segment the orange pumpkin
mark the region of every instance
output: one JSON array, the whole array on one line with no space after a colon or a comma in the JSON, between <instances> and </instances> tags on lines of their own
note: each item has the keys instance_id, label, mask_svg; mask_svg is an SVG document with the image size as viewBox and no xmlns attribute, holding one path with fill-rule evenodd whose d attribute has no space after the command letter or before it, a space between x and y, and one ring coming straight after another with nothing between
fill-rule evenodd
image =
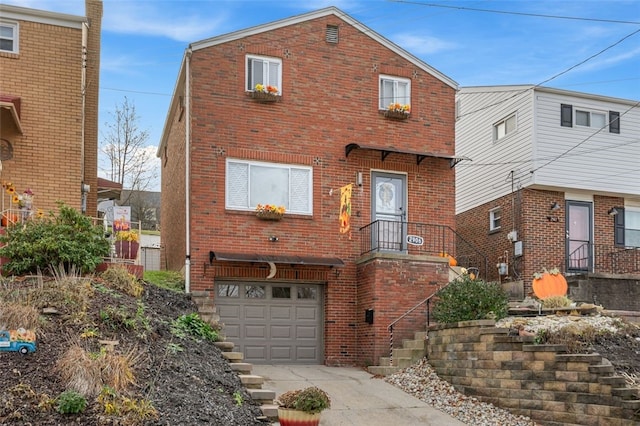
<instances>
[{"instance_id":1,"label":"orange pumpkin","mask_svg":"<svg viewBox=\"0 0 640 426\"><path fill-rule=\"evenodd\" d=\"M452 266L457 266L457 260L452 256L445 252L441 252L439 255L440 257L444 257L449 259L449 265Z\"/></svg>"},{"instance_id":2,"label":"orange pumpkin","mask_svg":"<svg viewBox=\"0 0 640 426\"><path fill-rule=\"evenodd\" d=\"M545 270L545 272L536 276L532 282L533 293L540 299L542 299L553 296L564 296L567 294L568 286L565 277L556 270L550 272Z\"/></svg>"}]
</instances>

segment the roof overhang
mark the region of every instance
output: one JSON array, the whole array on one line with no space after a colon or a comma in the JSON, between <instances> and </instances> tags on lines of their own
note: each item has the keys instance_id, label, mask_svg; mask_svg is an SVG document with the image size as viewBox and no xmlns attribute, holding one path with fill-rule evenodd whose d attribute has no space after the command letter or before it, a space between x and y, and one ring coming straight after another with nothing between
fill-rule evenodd
<instances>
[{"instance_id":1,"label":"roof overhang","mask_svg":"<svg viewBox=\"0 0 640 426\"><path fill-rule=\"evenodd\" d=\"M237 253L209 251L209 262L213 264L213 260L222 261L245 262L261 262L279 264L302 265L316 266L343 267L344 263L341 259L333 257L318 257L306 256L284 255L265 255L249 253Z\"/></svg>"},{"instance_id":2,"label":"roof overhang","mask_svg":"<svg viewBox=\"0 0 640 426\"><path fill-rule=\"evenodd\" d=\"M15 96L3 95L0 94L0 122L13 122L19 134L23 134L23 131L20 120L20 98Z\"/></svg>"},{"instance_id":3,"label":"roof overhang","mask_svg":"<svg viewBox=\"0 0 640 426\"><path fill-rule=\"evenodd\" d=\"M454 156L434 153L413 151L409 150L399 149L392 146L383 147L379 146L365 145L354 143L350 143L345 146L345 157L348 157L351 152L356 149L362 149L379 151L381 154L381 161L384 161L389 154L394 153L415 155L418 166L427 157L447 159L450 163L450 167L452 168L462 160L472 161L469 158L460 156Z\"/></svg>"}]
</instances>

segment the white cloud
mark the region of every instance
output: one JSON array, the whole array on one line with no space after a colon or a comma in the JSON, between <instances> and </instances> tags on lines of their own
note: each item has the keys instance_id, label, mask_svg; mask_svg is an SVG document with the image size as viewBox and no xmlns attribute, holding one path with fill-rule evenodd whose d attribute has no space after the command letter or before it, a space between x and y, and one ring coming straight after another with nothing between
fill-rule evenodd
<instances>
[{"instance_id":1,"label":"white cloud","mask_svg":"<svg viewBox=\"0 0 640 426\"><path fill-rule=\"evenodd\" d=\"M421 36L405 33L401 33L390 37L393 41L404 49L417 55L431 54L447 50L455 49L457 46L455 43L435 37L429 36Z\"/></svg>"}]
</instances>

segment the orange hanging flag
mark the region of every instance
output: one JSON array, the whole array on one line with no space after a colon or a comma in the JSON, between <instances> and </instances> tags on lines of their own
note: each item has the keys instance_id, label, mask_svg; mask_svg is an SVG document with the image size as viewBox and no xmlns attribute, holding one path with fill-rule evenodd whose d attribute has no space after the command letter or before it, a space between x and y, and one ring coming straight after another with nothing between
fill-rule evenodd
<instances>
[{"instance_id":1,"label":"orange hanging flag","mask_svg":"<svg viewBox=\"0 0 640 426\"><path fill-rule=\"evenodd\" d=\"M349 184L340 188L341 200L339 219L340 223L340 233L345 233L349 232L350 228L351 206L351 200L352 188L353 184Z\"/></svg>"}]
</instances>

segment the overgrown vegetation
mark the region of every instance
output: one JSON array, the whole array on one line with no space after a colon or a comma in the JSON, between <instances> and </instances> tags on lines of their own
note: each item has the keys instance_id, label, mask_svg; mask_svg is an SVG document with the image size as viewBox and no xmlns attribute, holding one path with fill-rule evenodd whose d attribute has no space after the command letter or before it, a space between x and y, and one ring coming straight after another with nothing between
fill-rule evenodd
<instances>
[{"instance_id":1,"label":"overgrown vegetation","mask_svg":"<svg viewBox=\"0 0 640 426\"><path fill-rule=\"evenodd\" d=\"M461 321L478 320L488 318L499 320L507 316L508 308L508 296L498 283L472 279L468 275L464 275L450 283L444 288L437 292L437 297L434 304L433 315L436 321L443 323L452 323Z\"/></svg>"},{"instance_id":2,"label":"overgrown vegetation","mask_svg":"<svg viewBox=\"0 0 640 426\"><path fill-rule=\"evenodd\" d=\"M180 293L184 293L185 280L182 274L177 271L169 271L166 270L162 271L144 271L144 280L157 286L163 288Z\"/></svg>"},{"instance_id":3,"label":"overgrown vegetation","mask_svg":"<svg viewBox=\"0 0 640 426\"><path fill-rule=\"evenodd\" d=\"M219 329L212 326L212 325L201 319L197 313L191 313L179 317L172 322L171 332L178 337L184 338L188 335L195 338L197 340L201 339L213 342L220 340Z\"/></svg>"},{"instance_id":4,"label":"overgrown vegetation","mask_svg":"<svg viewBox=\"0 0 640 426\"><path fill-rule=\"evenodd\" d=\"M18 223L8 226L6 234L0 236L0 243L5 244L0 249L0 256L10 260L3 266L3 271L16 275L35 274L39 271L49 271L60 265L66 270L75 267L84 273L93 272L101 262L103 258L109 254L110 247L109 242L105 237L103 227L94 225L91 218L83 215L76 210L59 202L59 212L57 216L51 211L47 217L30 219L24 223Z\"/></svg>"},{"instance_id":5,"label":"overgrown vegetation","mask_svg":"<svg viewBox=\"0 0 640 426\"><path fill-rule=\"evenodd\" d=\"M143 288L142 284L137 280L136 276L130 273L124 265L113 265L101 274L101 278L109 283L109 287L134 297L138 297L142 294Z\"/></svg>"},{"instance_id":6,"label":"overgrown vegetation","mask_svg":"<svg viewBox=\"0 0 640 426\"><path fill-rule=\"evenodd\" d=\"M564 296L550 296L545 298L541 299L542 307L545 308L562 308L571 306L572 302L568 297Z\"/></svg>"}]
</instances>

